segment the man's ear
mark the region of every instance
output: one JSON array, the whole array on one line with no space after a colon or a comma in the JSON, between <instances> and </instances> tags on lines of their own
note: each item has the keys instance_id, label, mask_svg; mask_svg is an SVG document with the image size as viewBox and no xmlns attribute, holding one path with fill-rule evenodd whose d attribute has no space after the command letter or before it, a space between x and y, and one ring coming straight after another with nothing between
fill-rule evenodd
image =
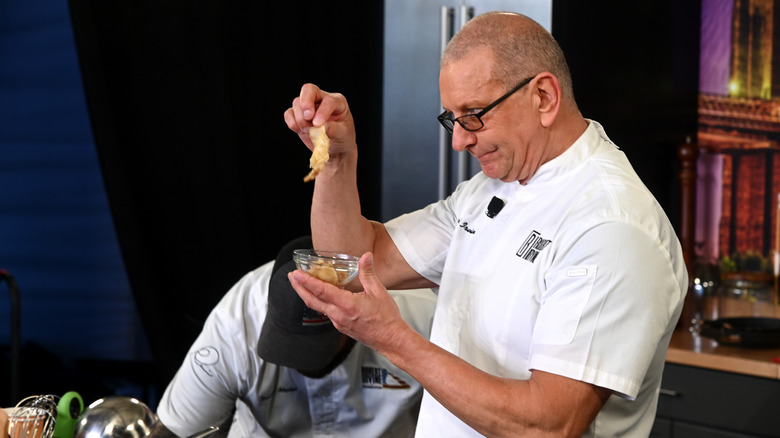
<instances>
[{"instance_id":1,"label":"man's ear","mask_svg":"<svg viewBox=\"0 0 780 438\"><path fill-rule=\"evenodd\" d=\"M535 83L535 96L538 101L538 109L542 125L548 127L552 125L559 111L562 104L562 93L560 84L556 76L548 72L541 72L537 77Z\"/></svg>"}]
</instances>

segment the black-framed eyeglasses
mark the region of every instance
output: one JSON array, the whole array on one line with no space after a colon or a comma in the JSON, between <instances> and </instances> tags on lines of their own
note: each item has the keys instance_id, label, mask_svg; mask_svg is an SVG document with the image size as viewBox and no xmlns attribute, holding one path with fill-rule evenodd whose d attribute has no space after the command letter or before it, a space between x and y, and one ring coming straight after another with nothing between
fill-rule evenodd
<instances>
[{"instance_id":1,"label":"black-framed eyeglasses","mask_svg":"<svg viewBox=\"0 0 780 438\"><path fill-rule=\"evenodd\" d=\"M453 119L451 111L445 111L436 118L449 133L453 133L454 124L456 121L467 131L476 131L482 128L484 124L481 118L490 110L534 79L535 75L522 81L516 86L477 113L473 114L467 114Z\"/></svg>"}]
</instances>

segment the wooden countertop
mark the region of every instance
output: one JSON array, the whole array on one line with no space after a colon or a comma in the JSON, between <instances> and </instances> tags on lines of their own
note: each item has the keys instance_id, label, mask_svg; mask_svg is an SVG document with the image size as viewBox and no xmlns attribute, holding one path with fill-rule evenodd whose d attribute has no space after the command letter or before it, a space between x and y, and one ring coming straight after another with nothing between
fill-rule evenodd
<instances>
[{"instance_id":1,"label":"wooden countertop","mask_svg":"<svg viewBox=\"0 0 780 438\"><path fill-rule=\"evenodd\" d=\"M709 338L703 337L684 328L680 328L674 333L667 352L666 361L672 363L756 376L774 379L780 379L780 349L763 349L743 348L724 346Z\"/></svg>"}]
</instances>

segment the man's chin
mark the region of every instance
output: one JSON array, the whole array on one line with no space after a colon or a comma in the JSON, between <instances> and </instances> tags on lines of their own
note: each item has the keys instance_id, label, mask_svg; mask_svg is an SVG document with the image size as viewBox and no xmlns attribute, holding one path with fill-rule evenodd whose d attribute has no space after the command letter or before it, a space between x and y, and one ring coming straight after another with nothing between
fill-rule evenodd
<instances>
[{"instance_id":1,"label":"man's chin","mask_svg":"<svg viewBox=\"0 0 780 438\"><path fill-rule=\"evenodd\" d=\"M501 172L493 166L487 165L481 165L481 170L488 178L501 180L503 181L505 174Z\"/></svg>"}]
</instances>

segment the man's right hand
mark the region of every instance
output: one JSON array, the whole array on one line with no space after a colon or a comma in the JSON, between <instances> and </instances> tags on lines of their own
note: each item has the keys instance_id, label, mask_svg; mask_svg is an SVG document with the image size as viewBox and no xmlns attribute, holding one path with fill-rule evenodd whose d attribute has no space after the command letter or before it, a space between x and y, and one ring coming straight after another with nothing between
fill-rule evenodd
<instances>
[{"instance_id":1,"label":"man's right hand","mask_svg":"<svg viewBox=\"0 0 780 438\"><path fill-rule=\"evenodd\" d=\"M308 134L308 129L314 126L320 126L327 123L326 132L330 140L330 147L329 154L333 157L345 153L352 152L356 147L356 138L353 118L345 97L339 93L330 93L323 90L311 83L303 85L300 95L293 100L292 107L287 109L283 115L288 128L297 133L302 141L311 151L314 147Z\"/></svg>"}]
</instances>

